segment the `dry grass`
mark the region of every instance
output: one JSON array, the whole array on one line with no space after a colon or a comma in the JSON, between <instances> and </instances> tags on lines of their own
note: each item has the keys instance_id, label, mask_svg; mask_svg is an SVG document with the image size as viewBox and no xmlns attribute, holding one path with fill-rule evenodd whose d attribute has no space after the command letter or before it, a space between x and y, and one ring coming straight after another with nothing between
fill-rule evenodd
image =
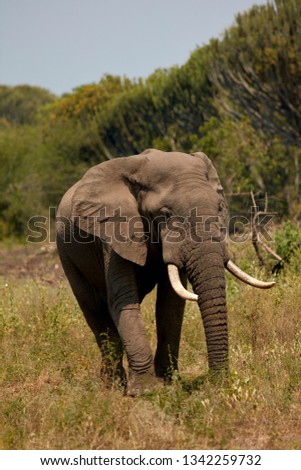
<instances>
[{"instance_id":1,"label":"dry grass","mask_svg":"<svg viewBox=\"0 0 301 470\"><path fill-rule=\"evenodd\" d=\"M55 282L44 282L26 277L3 276L0 281L0 332L2 352L0 386L0 448L5 449L250 449L301 449L301 298L299 265L301 256L279 279L276 287L270 291L259 291L239 284L232 278L228 280L231 377L214 384L206 376L206 352L200 316L196 306L191 304L187 306L181 346L181 368L184 384L177 381L155 393L135 399L124 398L118 390L108 389L99 375L100 357L92 336L64 279L59 277ZM154 300L153 295L146 299L143 309L151 342L155 347Z\"/></svg>"}]
</instances>

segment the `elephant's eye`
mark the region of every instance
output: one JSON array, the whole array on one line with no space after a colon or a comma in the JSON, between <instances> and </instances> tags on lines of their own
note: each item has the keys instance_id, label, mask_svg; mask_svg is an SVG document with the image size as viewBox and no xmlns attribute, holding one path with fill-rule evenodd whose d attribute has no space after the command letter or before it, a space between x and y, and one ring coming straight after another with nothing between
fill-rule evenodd
<instances>
[{"instance_id":1,"label":"elephant's eye","mask_svg":"<svg viewBox=\"0 0 301 470\"><path fill-rule=\"evenodd\" d=\"M222 199L219 203L219 207L218 209L219 211L223 211L226 207L226 205L224 201Z\"/></svg>"},{"instance_id":2,"label":"elephant's eye","mask_svg":"<svg viewBox=\"0 0 301 470\"><path fill-rule=\"evenodd\" d=\"M162 217L167 221L172 217L172 213L170 209L163 207L159 212L159 216Z\"/></svg>"}]
</instances>

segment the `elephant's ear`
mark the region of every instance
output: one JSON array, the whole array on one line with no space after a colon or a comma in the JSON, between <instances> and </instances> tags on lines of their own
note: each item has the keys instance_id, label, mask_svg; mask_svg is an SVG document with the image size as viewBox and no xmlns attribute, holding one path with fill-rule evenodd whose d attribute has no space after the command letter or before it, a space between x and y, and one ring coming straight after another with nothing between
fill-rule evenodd
<instances>
[{"instance_id":1,"label":"elephant's ear","mask_svg":"<svg viewBox=\"0 0 301 470\"><path fill-rule=\"evenodd\" d=\"M123 258L143 266L146 262L147 250L146 238L145 236L143 222L138 210L138 206L133 185L125 169L128 168L127 160L132 158L126 157L105 162L90 169L77 185L72 200L72 215L74 222L82 230L102 239L111 244L115 252ZM130 174L133 174L132 164Z\"/></svg>"},{"instance_id":2,"label":"elephant's ear","mask_svg":"<svg viewBox=\"0 0 301 470\"><path fill-rule=\"evenodd\" d=\"M216 170L214 166L209 158L204 152L198 152L191 155L200 158L205 166L206 170L206 177L211 185L219 195L219 207L222 225L226 227L228 215L228 207L226 199L225 200L224 190Z\"/></svg>"},{"instance_id":3,"label":"elephant's ear","mask_svg":"<svg viewBox=\"0 0 301 470\"><path fill-rule=\"evenodd\" d=\"M212 184L213 188L220 194L223 194L223 188L222 186L216 170L214 166L209 158L205 153L201 152L197 152L193 154L192 155L197 157L201 159L203 162L206 168L206 174L208 181Z\"/></svg>"}]
</instances>

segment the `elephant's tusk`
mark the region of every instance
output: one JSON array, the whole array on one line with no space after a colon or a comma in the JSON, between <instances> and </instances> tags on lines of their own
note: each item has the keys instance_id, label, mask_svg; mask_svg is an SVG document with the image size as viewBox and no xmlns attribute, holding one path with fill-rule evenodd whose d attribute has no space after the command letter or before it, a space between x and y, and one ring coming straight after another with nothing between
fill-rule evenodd
<instances>
[{"instance_id":1,"label":"elephant's tusk","mask_svg":"<svg viewBox=\"0 0 301 470\"><path fill-rule=\"evenodd\" d=\"M275 281L267 282L261 281L249 275L243 271L237 266L235 264L233 261L229 260L226 265L227 270L230 272L239 279L244 282L254 287L260 288L263 289L267 289L272 287L275 285Z\"/></svg>"},{"instance_id":2,"label":"elephant's tusk","mask_svg":"<svg viewBox=\"0 0 301 470\"><path fill-rule=\"evenodd\" d=\"M188 290L184 288L180 279L178 267L172 264L168 264L167 268L168 270L168 274L171 285L176 293L182 298L186 300L197 301L198 299L198 295L188 291Z\"/></svg>"}]
</instances>

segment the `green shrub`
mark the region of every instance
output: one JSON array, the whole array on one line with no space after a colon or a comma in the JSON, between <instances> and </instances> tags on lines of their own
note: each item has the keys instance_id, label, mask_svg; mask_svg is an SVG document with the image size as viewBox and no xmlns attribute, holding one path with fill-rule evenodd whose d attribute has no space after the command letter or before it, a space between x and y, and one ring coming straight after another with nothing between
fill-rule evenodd
<instances>
[{"instance_id":1,"label":"green shrub","mask_svg":"<svg viewBox=\"0 0 301 470\"><path fill-rule=\"evenodd\" d=\"M275 235L275 239L277 247L276 253L284 259L295 249L298 247L298 243L300 243L300 236L299 229L294 222L288 220L283 224L281 228L276 231Z\"/></svg>"}]
</instances>

